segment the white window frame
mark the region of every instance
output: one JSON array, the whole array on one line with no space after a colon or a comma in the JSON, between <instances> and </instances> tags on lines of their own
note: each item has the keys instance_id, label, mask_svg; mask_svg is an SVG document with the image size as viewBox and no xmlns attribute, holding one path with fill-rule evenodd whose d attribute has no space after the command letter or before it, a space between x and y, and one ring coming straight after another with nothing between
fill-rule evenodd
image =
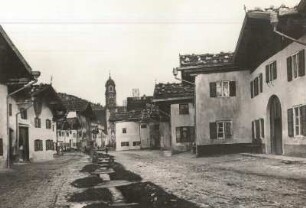
<instances>
[{"instance_id":1,"label":"white window frame","mask_svg":"<svg viewBox=\"0 0 306 208\"><path fill-rule=\"evenodd\" d=\"M302 131L301 126L302 128L301 121L301 105L297 105L299 106L293 106L293 116L294 132L294 136L302 136Z\"/></svg>"},{"instance_id":2,"label":"white window frame","mask_svg":"<svg viewBox=\"0 0 306 208\"><path fill-rule=\"evenodd\" d=\"M298 57L299 52L296 53L292 55L291 56L291 64L292 68L291 66L292 70L291 68L292 72L292 79L296 79L299 78L299 64L300 66L299 59L299 55ZM296 73L295 75L295 71L296 69Z\"/></svg>"},{"instance_id":3,"label":"white window frame","mask_svg":"<svg viewBox=\"0 0 306 208\"><path fill-rule=\"evenodd\" d=\"M216 84L216 97L230 97L230 81L228 80L220 80L222 81L217 81ZM228 93L226 96L224 85L225 87L225 83L227 83L228 87L227 90L228 88ZM219 95L218 86L219 83L220 85L221 95Z\"/></svg>"},{"instance_id":4,"label":"white window frame","mask_svg":"<svg viewBox=\"0 0 306 208\"><path fill-rule=\"evenodd\" d=\"M275 62L276 64L275 64L277 68L277 65L277 64L276 60L273 61L268 64L267 63L269 70L268 69L269 75L269 83L271 83L276 79L273 79L274 75L273 70L273 66ZM277 69L276 67L276 71Z\"/></svg>"},{"instance_id":5,"label":"white window frame","mask_svg":"<svg viewBox=\"0 0 306 208\"><path fill-rule=\"evenodd\" d=\"M223 120L221 121L216 121L217 129L217 139L226 139L225 131L225 127L226 123L230 123L230 133L232 136L232 121L228 120ZM219 129L220 129L223 135L221 138L219 135ZM222 123L223 127L221 128L219 128Z\"/></svg>"}]
</instances>

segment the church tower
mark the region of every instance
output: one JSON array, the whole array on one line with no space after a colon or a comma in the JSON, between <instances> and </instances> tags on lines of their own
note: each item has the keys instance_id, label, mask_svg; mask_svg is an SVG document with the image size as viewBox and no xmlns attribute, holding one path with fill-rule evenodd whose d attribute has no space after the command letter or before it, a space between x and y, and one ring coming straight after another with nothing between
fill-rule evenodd
<instances>
[{"instance_id":1,"label":"church tower","mask_svg":"<svg viewBox=\"0 0 306 208\"><path fill-rule=\"evenodd\" d=\"M116 108L116 86L114 81L111 77L110 75L109 78L106 83L105 86L105 94L106 108L108 109L112 109Z\"/></svg>"}]
</instances>

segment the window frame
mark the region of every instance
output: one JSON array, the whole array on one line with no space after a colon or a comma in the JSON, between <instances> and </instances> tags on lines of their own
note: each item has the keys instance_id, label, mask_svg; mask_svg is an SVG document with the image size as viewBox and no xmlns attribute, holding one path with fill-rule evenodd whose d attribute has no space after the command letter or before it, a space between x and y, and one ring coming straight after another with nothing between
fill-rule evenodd
<instances>
[{"instance_id":1,"label":"window frame","mask_svg":"<svg viewBox=\"0 0 306 208\"><path fill-rule=\"evenodd\" d=\"M35 117L34 122L35 129L36 128L41 128L41 119L39 117Z\"/></svg>"},{"instance_id":2,"label":"window frame","mask_svg":"<svg viewBox=\"0 0 306 208\"><path fill-rule=\"evenodd\" d=\"M230 120L219 120L217 121L216 122L216 129L217 133L216 131L217 138L215 139L222 140L228 139L232 138L233 134L233 127L232 123L234 123ZM226 132L226 125L229 124L230 124L230 133L229 137L227 137ZM222 132L223 136L219 136L219 131L219 130L223 130L220 133L221 134ZM220 128L220 126L222 123L222 128Z\"/></svg>"},{"instance_id":3,"label":"window frame","mask_svg":"<svg viewBox=\"0 0 306 208\"><path fill-rule=\"evenodd\" d=\"M226 80L219 80L221 81L216 81L216 97L231 97L230 94L231 94L230 89L230 82L232 81ZM227 89L228 93L227 91L228 94L226 96L225 92L224 83L227 83L228 88ZM220 90L222 91L218 92L218 87L222 88ZM217 85L220 84L220 86ZM218 94L221 93L221 95Z\"/></svg>"},{"instance_id":4,"label":"window frame","mask_svg":"<svg viewBox=\"0 0 306 208\"><path fill-rule=\"evenodd\" d=\"M189 115L189 103L180 103L179 106L179 115Z\"/></svg>"},{"instance_id":5,"label":"window frame","mask_svg":"<svg viewBox=\"0 0 306 208\"><path fill-rule=\"evenodd\" d=\"M293 106L293 127L294 137L301 137L303 136L302 131L302 124L301 109L302 105L295 105L297 106ZM297 113L298 111L298 117L297 115L296 111ZM298 132L297 130L298 127Z\"/></svg>"},{"instance_id":6,"label":"window frame","mask_svg":"<svg viewBox=\"0 0 306 208\"><path fill-rule=\"evenodd\" d=\"M126 134L127 132L127 128L122 128L122 134Z\"/></svg>"},{"instance_id":7,"label":"window frame","mask_svg":"<svg viewBox=\"0 0 306 208\"><path fill-rule=\"evenodd\" d=\"M35 152L39 151L43 151L43 141L41 139L38 139L34 140L34 150Z\"/></svg>"},{"instance_id":8,"label":"window frame","mask_svg":"<svg viewBox=\"0 0 306 208\"><path fill-rule=\"evenodd\" d=\"M23 108L20 108L20 118L24 120L27 120L28 119L27 110Z\"/></svg>"},{"instance_id":9,"label":"window frame","mask_svg":"<svg viewBox=\"0 0 306 208\"><path fill-rule=\"evenodd\" d=\"M140 146L141 145L141 141L133 141L132 145L135 146Z\"/></svg>"},{"instance_id":10,"label":"window frame","mask_svg":"<svg viewBox=\"0 0 306 208\"><path fill-rule=\"evenodd\" d=\"M270 62L265 66L268 66L268 77L266 78L267 82L267 83L271 83L275 80L277 79L277 61L275 60ZM274 65L275 67L276 74L274 74ZM267 73L266 74L267 76Z\"/></svg>"},{"instance_id":11,"label":"window frame","mask_svg":"<svg viewBox=\"0 0 306 208\"><path fill-rule=\"evenodd\" d=\"M52 127L52 123L50 119L46 119L45 123L46 121L46 129L51 129Z\"/></svg>"},{"instance_id":12,"label":"window frame","mask_svg":"<svg viewBox=\"0 0 306 208\"><path fill-rule=\"evenodd\" d=\"M129 147L129 145L130 147L129 142L125 142L127 141L123 142L120 143L121 147Z\"/></svg>"}]
</instances>

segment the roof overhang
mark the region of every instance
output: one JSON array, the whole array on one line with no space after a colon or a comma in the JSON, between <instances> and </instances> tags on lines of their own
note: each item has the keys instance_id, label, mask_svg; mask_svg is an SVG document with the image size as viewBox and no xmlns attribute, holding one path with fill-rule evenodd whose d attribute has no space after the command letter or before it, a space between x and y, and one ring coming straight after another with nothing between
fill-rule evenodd
<instances>
[{"instance_id":1,"label":"roof overhang","mask_svg":"<svg viewBox=\"0 0 306 208\"><path fill-rule=\"evenodd\" d=\"M194 98L193 96L189 96L187 97L183 97L169 98L153 99L154 104L155 103L162 102L167 102L182 101L189 100L193 100Z\"/></svg>"}]
</instances>

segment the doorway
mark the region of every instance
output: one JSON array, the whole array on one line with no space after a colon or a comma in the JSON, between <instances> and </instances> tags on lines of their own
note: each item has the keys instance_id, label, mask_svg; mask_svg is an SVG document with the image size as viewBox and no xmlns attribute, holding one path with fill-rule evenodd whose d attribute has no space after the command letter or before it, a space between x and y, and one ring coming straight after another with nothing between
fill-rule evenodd
<instances>
[{"instance_id":1,"label":"doorway","mask_svg":"<svg viewBox=\"0 0 306 208\"><path fill-rule=\"evenodd\" d=\"M273 95L269 100L268 109L269 110L268 115L270 118L270 134L271 152L272 154L281 155L283 154L282 134L282 113L281 104L279 99L277 96Z\"/></svg>"},{"instance_id":2,"label":"doorway","mask_svg":"<svg viewBox=\"0 0 306 208\"><path fill-rule=\"evenodd\" d=\"M27 127L19 127L19 152L20 158L24 161L29 161L29 132Z\"/></svg>"}]
</instances>

